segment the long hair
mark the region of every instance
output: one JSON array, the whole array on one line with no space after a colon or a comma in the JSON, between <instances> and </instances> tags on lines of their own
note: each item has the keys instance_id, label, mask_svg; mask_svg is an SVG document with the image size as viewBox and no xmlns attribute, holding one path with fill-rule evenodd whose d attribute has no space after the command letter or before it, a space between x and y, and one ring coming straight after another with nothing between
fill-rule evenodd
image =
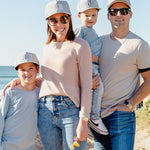
<instances>
[{"instance_id":1,"label":"long hair","mask_svg":"<svg viewBox=\"0 0 150 150\"><path fill-rule=\"evenodd\" d=\"M74 34L72 23L71 17L69 14L69 29L66 36L67 40L72 41L75 39L75 32ZM46 42L47 46L52 40L56 40L56 36L52 31L47 22L47 33L48 37Z\"/></svg>"}]
</instances>

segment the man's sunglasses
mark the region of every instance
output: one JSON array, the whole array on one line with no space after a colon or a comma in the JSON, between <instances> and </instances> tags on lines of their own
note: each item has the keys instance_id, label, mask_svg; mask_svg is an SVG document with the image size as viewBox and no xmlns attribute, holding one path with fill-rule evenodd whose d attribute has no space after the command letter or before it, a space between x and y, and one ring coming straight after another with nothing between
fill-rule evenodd
<instances>
[{"instance_id":1,"label":"man's sunglasses","mask_svg":"<svg viewBox=\"0 0 150 150\"><path fill-rule=\"evenodd\" d=\"M49 24L52 26L55 26L58 22L59 21L63 24L67 24L69 21L69 16L65 15L64 15L60 17L59 20L54 17L53 18L49 18L47 19Z\"/></svg>"},{"instance_id":2,"label":"man's sunglasses","mask_svg":"<svg viewBox=\"0 0 150 150\"><path fill-rule=\"evenodd\" d=\"M118 10L119 11L121 15L126 15L130 12L130 8L123 8L119 9L109 9L108 11L111 16L116 16L118 14Z\"/></svg>"}]
</instances>

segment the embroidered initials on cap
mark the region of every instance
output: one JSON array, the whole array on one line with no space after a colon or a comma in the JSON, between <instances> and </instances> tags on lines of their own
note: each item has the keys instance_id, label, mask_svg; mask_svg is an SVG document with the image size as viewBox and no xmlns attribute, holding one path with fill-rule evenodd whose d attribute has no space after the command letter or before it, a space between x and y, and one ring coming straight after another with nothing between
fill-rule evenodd
<instances>
[{"instance_id":1,"label":"embroidered initials on cap","mask_svg":"<svg viewBox=\"0 0 150 150\"><path fill-rule=\"evenodd\" d=\"M63 10L63 5L61 4L57 4L57 9L62 10Z\"/></svg>"},{"instance_id":2,"label":"embroidered initials on cap","mask_svg":"<svg viewBox=\"0 0 150 150\"><path fill-rule=\"evenodd\" d=\"M31 54L26 54L25 57L26 60L32 60L33 58Z\"/></svg>"},{"instance_id":3,"label":"embroidered initials on cap","mask_svg":"<svg viewBox=\"0 0 150 150\"><path fill-rule=\"evenodd\" d=\"M92 4L92 0L89 0L88 2L88 6L91 6Z\"/></svg>"}]
</instances>

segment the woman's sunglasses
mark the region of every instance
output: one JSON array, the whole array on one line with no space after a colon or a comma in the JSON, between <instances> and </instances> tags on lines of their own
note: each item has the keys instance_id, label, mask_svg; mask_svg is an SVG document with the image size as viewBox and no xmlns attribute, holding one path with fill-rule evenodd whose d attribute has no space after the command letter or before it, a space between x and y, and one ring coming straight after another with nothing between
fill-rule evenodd
<instances>
[{"instance_id":1,"label":"woman's sunglasses","mask_svg":"<svg viewBox=\"0 0 150 150\"><path fill-rule=\"evenodd\" d=\"M119 11L121 15L126 15L130 12L130 8L123 8L119 9L109 9L108 11L111 16L116 16L118 14L118 10Z\"/></svg>"},{"instance_id":2,"label":"woman's sunglasses","mask_svg":"<svg viewBox=\"0 0 150 150\"><path fill-rule=\"evenodd\" d=\"M52 26L55 26L58 22L59 21L63 24L67 24L69 21L69 16L65 15L64 15L60 17L59 20L57 18L53 17L54 18L49 18L47 19L49 24Z\"/></svg>"}]
</instances>

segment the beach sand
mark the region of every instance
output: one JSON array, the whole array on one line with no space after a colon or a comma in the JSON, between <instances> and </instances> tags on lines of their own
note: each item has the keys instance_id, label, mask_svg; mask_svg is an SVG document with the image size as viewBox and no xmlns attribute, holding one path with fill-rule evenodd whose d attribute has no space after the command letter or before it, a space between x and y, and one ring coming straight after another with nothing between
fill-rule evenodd
<instances>
[{"instance_id":1,"label":"beach sand","mask_svg":"<svg viewBox=\"0 0 150 150\"><path fill-rule=\"evenodd\" d=\"M150 150L150 134L146 129L144 130L138 130L138 126L137 129L135 139L135 143L134 150ZM44 150L39 136L39 132L36 137L35 142L34 149L32 150ZM93 139L89 138L88 137L87 150L94 150Z\"/></svg>"}]
</instances>

